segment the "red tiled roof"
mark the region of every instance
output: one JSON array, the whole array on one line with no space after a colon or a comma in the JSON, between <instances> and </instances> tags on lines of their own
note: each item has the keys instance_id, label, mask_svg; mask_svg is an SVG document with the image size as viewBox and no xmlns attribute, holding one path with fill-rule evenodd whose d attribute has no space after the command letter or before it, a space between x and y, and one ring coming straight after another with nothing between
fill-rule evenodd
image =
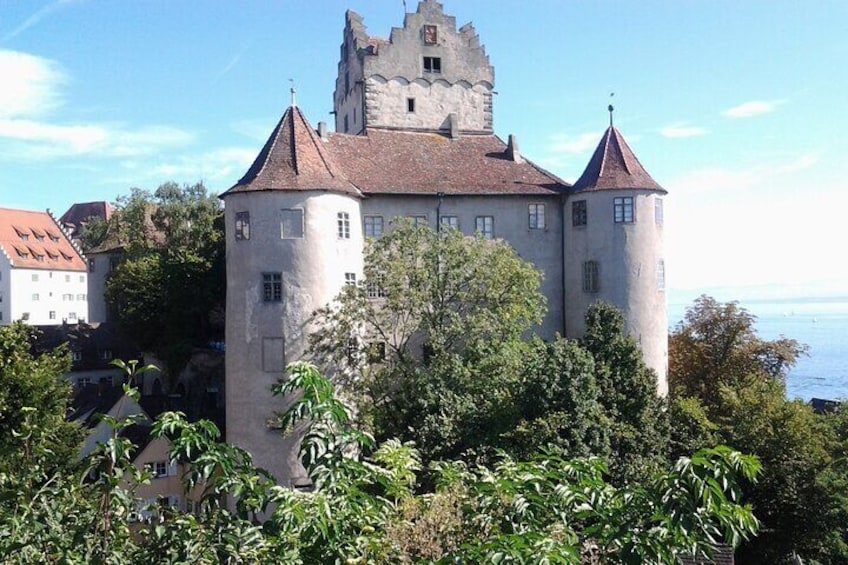
<instances>
[{"instance_id":1,"label":"red tiled roof","mask_svg":"<svg viewBox=\"0 0 848 565\"><path fill-rule=\"evenodd\" d=\"M86 267L84 260L48 213L0 208L0 246L11 261L13 267L34 269L84 271ZM53 240L58 237L58 242Z\"/></svg>"},{"instance_id":2,"label":"red tiled roof","mask_svg":"<svg viewBox=\"0 0 848 565\"><path fill-rule=\"evenodd\" d=\"M297 107L292 105L285 113L254 162L242 179L221 196L237 192L277 190L295 191L304 190L325 190L359 195L356 188L345 179L326 147L326 142L321 140Z\"/></svg>"},{"instance_id":3,"label":"red tiled roof","mask_svg":"<svg viewBox=\"0 0 848 565\"><path fill-rule=\"evenodd\" d=\"M438 192L457 195L498 194L530 194L547 195L567 192L568 184L552 174L523 159L516 161L508 157L506 144L495 135L465 135L452 139L443 134L370 129L363 135L331 134L328 140L321 140L296 106L287 111L245 176L222 196L237 192L269 190L326 190L360 194L434 194Z\"/></svg>"},{"instance_id":4,"label":"red tiled roof","mask_svg":"<svg viewBox=\"0 0 848 565\"><path fill-rule=\"evenodd\" d=\"M623 189L642 189L659 191L663 193L667 192L645 170L618 130L611 126L606 131L583 174L575 183L572 190L576 192L587 191Z\"/></svg>"}]
</instances>

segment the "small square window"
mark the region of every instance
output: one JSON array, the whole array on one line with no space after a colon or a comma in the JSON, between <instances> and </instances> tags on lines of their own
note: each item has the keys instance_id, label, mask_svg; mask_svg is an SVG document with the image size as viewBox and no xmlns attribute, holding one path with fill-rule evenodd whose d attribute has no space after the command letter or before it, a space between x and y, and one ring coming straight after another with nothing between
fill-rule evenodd
<instances>
[{"instance_id":1,"label":"small square window","mask_svg":"<svg viewBox=\"0 0 848 565\"><path fill-rule=\"evenodd\" d=\"M85 277L84 275L80 275L79 278L79 282L81 283L85 282Z\"/></svg>"},{"instance_id":2,"label":"small square window","mask_svg":"<svg viewBox=\"0 0 848 565\"><path fill-rule=\"evenodd\" d=\"M34 293L33 295L32 293L32 301L38 301L40 300L40 296L38 293Z\"/></svg>"},{"instance_id":3,"label":"small square window","mask_svg":"<svg viewBox=\"0 0 848 565\"><path fill-rule=\"evenodd\" d=\"M28 312L24 312L23 314L22 312L21 319L23 321L28 321L30 317L30 313Z\"/></svg>"},{"instance_id":4,"label":"small square window","mask_svg":"<svg viewBox=\"0 0 848 565\"><path fill-rule=\"evenodd\" d=\"M80 377L77 381L77 385L79 388L83 388L92 384L92 381L90 377ZM80 360L75 358L74 360L76 361Z\"/></svg>"},{"instance_id":5,"label":"small square window","mask_svg":"<svg viewBox=\"0 0 848 565\"><path fill-rule=\"evenodd\" d=\"M383 234L384 222L382 216L365 216L364 220L365 236L377 238Z\"/></svg>"},{"instance_id":6,"label":"small square window","mask_svg":"<svg viewBox=\"0 0 848 565\"><path fill-rule=\"evenodd\" d=\"M282 282L281 273L263 273L263 300L266 302L282 302Z\"/></svg>"},{"instance_id":7,"label":"small square window","mask_svg":"<svg viewBox=\"0 0 848 565\"><path fill-rule=\"evenodd\" d=\"M299 239L304 237L304 213L303 209L281 209L281 239Z\"/></svg>"},{"instance_id":8,"label":"small square window","mask_svg":"<svg viewBox=\"0 0 848 565\"><path fill-rule=\"evenodd\" d=\"M72 359L74 362L78 362L82 360L82 352L78 351L73 351L72 354ZM87 385L91 383L90 379L87 379L88 381ZM80 382L83 380L81 377Z\"/></svg>"},{"instance_id":9,"label":"small square window","mask_svg":"<svg viewBox=\"0 0 848 565\"><path fill-rule=\"evenodd\" d=\"M356 286L356 274L351 272L347 272L346 274L345 272L345 285L348 286Z\"/></svg>"},{"instance_id":10,"label":"small square window","mask_svg":"<svg viewBox=\"0 0 848 565\"><path fill-rule=\"evenodd\" d=\"M113 355L111 350L106 349L100 351L100 359L103 360L109 361L113 359Z\"/></svg>"},{"instance_id":11,"label":"small square window","mask_svg":"<svg viewBox=\"0 0 848 565\"><path fill-rule=\"evenodd\" d=\"M87 297L86 296L85 294L77 294L76 299L79 301L85 301Z\"/></svg>"},{"instance_id":12,"label":"small square window","mask_svg":"<svg viewBox=\"0 0 848 565\"><path fill-rule=\"evenodd\" d=\"M168 467L167 462L161 461L155 463L154 470L154 474L156 478L164 477L168 475Z\"/></svg>"},{"instance_id":13,"label":"small square window","mask_svg":"<svg viewBox=\"0 0 848 565\"><path fill-rule=\"evenodd\" d=\"M545 219L545 208L544 204L530 204L528 209L529 215L529 229L534 230L542 230L546 228Z\"/></svg>"},{"instance_id":14,"label":"small square window","mask_svg":"<svg viewBox=\"0 0 848 565\"><path fill-rule=\"evenodd\" d=\"M451 228L459 230L459 225L458 216L452 215L444 215L440 217L440 229L445 230L443 229Z\"/></svg>"},{"instance_id":15,"label":"small square window","mask_svg":"<svg viewBox=\"0 0 848 565\"><path fill-rule=\"evenodd\" d=\"M425 44L429 45L433 45L437 44L438 40L438 35L437 26L433 25L423 25L423 39Z\"/></svg>"},{"instance_id":16,"label":"small square window","mask_svg":"<svg viewBox=\"0 0 848 565\"><path fill-rule=\"evenodd\" d=\"M94 258L89 258L88 261L88 270L90 273L94 273L96 268L96 262Z\"/></svg>"},{"instance_id":17,"label":"small square window","mask_svg":"<svg viewBox=\"0 0 848 565\"><path fill-rule=\"evenodd\" d=\"M580 200L572 202L572 225L575 227L587 226L587 202L584 200Z\"/></svg>"},{"instance_id":18,"label":"small square window","mask_svg":"<svg viewBox=\"0 0 848 565\"><path fill-rule=\"evenodd\" d=\"M350 223L349 214L346 212L339 212L337 215L337 231L339 239L350 239Z\"/></svg>"},{"instance_id":19,"label":"small square window","mask_svg":"<svg viewBox=\"0 0 848 565\"><path fill-rule=\"evenodd\" d=\"M429 225L428 219L426 215L412 215L411 218L415 227L425 227Z\"/></svg>"},{"instance_id":20,"label":"small square window","mask_svg":"<svg viewBox=\"0 0 848 565\"><path fill-rule=\"evenodd\" d=\"M109 257L109 271L110 273L115 271L118 267L121 261L120 256L114 255Z\"/></svg>"},{"instance_id":21,"label":"small square window","mask_svg":"<svg viewBox=\"0 0 848 565\"><path fill-rule=\"evenodd\" d=\"M31 277L32 282L38 282L39 280L39 275L37 274L32 274Z\"/></svg>"},{"instance_id":22,"label":"small square window","mask_svg":"<svg viewBox=\"0 0 848 565\"><path fill-rule=\"evenodd\" d=\"M415 98L407 98L407 112L410 113L414 113L415 111Z\"/></svg>"},{"instance_id":23,"label":"small square window","mask_svg":"<svg viewBox=\"0 0 848 565\"><path fill-rule=\"evenodd\" d=\"M583 263L583 291L589 293L597 293L599 290L599 267L597 261L587 261Z\"/></svg>"},{"instance_id":24,"label":"small square window","mask_svg":"<svg viewBox=\"0 0 848 565\"><path fill-rule=\"evenodd\" d=\"M77 320L77 316L75 312L69 312L68 315L68 320Z\"/></svg>"},{"instance_id":25,"label":"small square window","mask_svg":"<svg viewBox=\"0 0 848 565\"><path fill-rule=\"evenodd\" d=\"M423 62L424 72L427 73L439 74L442 72L441 57L423 57Z\"/></svg>"},{"instance_id":26,"label":"small square window","mask_svg":"<svg viewBox=\"0 0 848 565\"><path fill-rule=\"evenodd\" d=\"M664 223L663 200L658 197L655 201L655 221L656 225L662 227Z\"/></svg>"},{"instance_id":27,"label":"small square window","mask_svg":"<svg viewBox=\"0 0 848 565\"><path fill-rule=\"evenodd\" d=\"M616 197L614 200L614 223L634 223L635 219L633 197Z\"/></svg>"},{"instance_id":28,"label":"small square window","mask_svg":"<svg viewBox=\"0 0 848 565\"><path fill-rule=\"evenodd\" d=\"M248 211L243 211L235 213L235 239L238 241L250 239L250 215Z\"/></svg>"},{"instance_id":29,"label":"small square window","mask_svg":"<svg viewBox=\"0 0 848 565\"><path fill-rule=\"evenodd\" d=\"M386 298L387 296L384 286L385 274L379 274L374 281L369 280L366 287L367 293L367 297L370 299Z\"/></svg>"},{"instance_id":30,"label":"small square window","mask_svg":"<svg viewBox=\"0 0 848 565\"><path fill-rule=\"evenodd\" d=\"M48 316L50 320L55 320L56 318L56 312L54 311L49 311L49 312Z\"/></svg>"},{"instance_id":31,"label":"small square window","mask_svg":"<svg viewBox=\"0 0 848 565\"><path fill-rule=\"evenodd\" d=\"M70 278L71 278L69 274L66 274L65 277L65 282L70 282Z\"/></svg>"},{"instance_id":32,"label":"small square window","mask_svg":"<svg viewBox=\"0 0 848 565\"><path fill-rule=\"evenodd\" d=\"M476 231L480 233L485 239L494 239L494 220L493 216L477 216L475 220L475 225Z\"/></svg>"}]
</instances>

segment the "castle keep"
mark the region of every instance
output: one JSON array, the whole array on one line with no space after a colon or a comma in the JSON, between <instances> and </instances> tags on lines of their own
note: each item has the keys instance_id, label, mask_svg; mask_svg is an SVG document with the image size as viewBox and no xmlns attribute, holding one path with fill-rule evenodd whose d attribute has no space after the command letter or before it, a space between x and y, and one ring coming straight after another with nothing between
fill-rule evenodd
<instances>
[{"instance_id":1,"label":"castle keep","mask_svg":"<svg viewBox=\"0 0 848 565\"><path fill-rule=\"evenodd\" d=\"M512 135L506 143L493 133L494 71L472 25L459 27L435 0L424 0L386 40L369 36L359 15L347 12L334 95L335 134L322 123L315 130L293 101L244 177L221 196L226 202L227 288L227 440L250 451L258 464L294 486L303 479L293 439L283 440L266 423L283 405L269 393L287 363L300 359L307 347L311 312L333 300L345 284L362 279L364 239L381 235L395 216L409 217L434 229L449 226L465 233L504 239L542 272L549 311L538 333L549 338L558 332L576 339L584 333L584 315L589 304L602 299L615 305L625 313L628 332L640 343L647 363L657 372L659 394L667 392L667 322L663 249L663 188L648 175L620 133L610 124L580 179L572 186L523 157Z\"/></svg>"}]
</instances>

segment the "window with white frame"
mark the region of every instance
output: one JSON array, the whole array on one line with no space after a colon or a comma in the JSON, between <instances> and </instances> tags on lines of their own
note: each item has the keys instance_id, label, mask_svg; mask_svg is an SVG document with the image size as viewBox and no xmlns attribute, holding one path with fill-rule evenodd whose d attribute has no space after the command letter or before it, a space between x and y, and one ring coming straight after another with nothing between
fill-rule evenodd
<instances>
[{"instance_id":1,"label":"window with white frame","mask_svg":"<svg viewBox=\"0 0 848 565\"><path fill-rule=\"evenodd\" d=\"M34 293L33 295L32 293L32 301L38 301L40 300L40 296L38 293Z\"/></svg>"},{"instance_id":2,"label":"window with white frame","mask_svg":"<svg viewBox=\"0 0 848 565\"><path fill-rule=\"evenodd\" d=\"M545 204L530 204L528 209L529 217L529 229L534 230L541 230L545 229Z\"/></svg>"},{"instance_id":3,"label":"window with white frame","mask_svg":"<svg viewBox=\"0 0 848 565\"><path fill-rule=\"evenodd\" d=\"M69 312L68 315L68 320L77 320L77 314L74 312Z\"/></svg>"},{"instance_id":4,"label":"window with white frame","mask_svg":"<svg viewBox=\"0 0 848 565\"><path fill-rule=\"evenodd\" d=\"M366 286L367 298L372 299L386 298L387 294L384 287L385 275L381 273L376 276L376 280L369 280Z\"/></svg>"},{"instance_id":5,"label":"window with white frame","mask_svg":"<svg viewBox=\"0 0 848 565\"><path fill-rule=\"evenodd\" d=\"M583 291L589 293L595 293L599 291L599 266L597 261L585 261L582 266L583 270Z\"/></svg>"},{"instance_id":6,"label":"window with white frame","mask_svg":"<svg viewBox=\"0 0 848 565\"><path fill-rule=\"evenodd\" d=\"M654 209L655 213L655 222L657 226L663 226L664 222L663 200L660 198L656 198L655 203Z\"/></svg>"},{"instance_id":7,"label":"window with white frame","mask_svg":"<svg viewBox=\"0 0 848 565\"><path fill-rule=\"evenodd\" d=\"M414 227L423 227L429 225L428 219L426 215L414 215L409 217L412 219Z\"/></svg>"},{"instance_id":8,"label":"window with white frame","mask_svg":"<svg viewBox=\"0 0 848 565\"><path fill-rule=\"evenodd\" d=\"M356 274L352 272L346 272L345 275L345 279L344 284L347 286L356 286Z\"/></svg>"},{"instance_id":9,"label":"window with white frame","mask_svg":"<svg viewBox=\"0 0 848 565\"><path fill-rule=\"evenodd\" d=\"M240 211L235 213L235 238L237 241L248 240L250 239L250 216L249 211Z\"/></svg>"},{"instance_id":10,"label":"window with white frame","mask_svg":"<svg viewBox=\"0 0 848 565\"><path fill-rule=\"evenodd\" d=\"M339 239L350 239L350 220L348 212L339 212L337 215L337 233Z\"/></svg>"},{"instance_id":11,"label":"window with white frame","mask_svg":"<svg viewBox=\"0 0 848 565\"><path fill-rule=\"evenodd\" d=\"M92 379L89 377L81 377L77 379L77 385L79 388L83 388L92 384Z\"/></svg>"},{"instance_id":12,"label":"window with white frame","mask_svg":"<svg viewBox=\"0 0 848 565\"><path fill-rule=\"evenodd\" d=\"M475 219L475 229L486 239L494 239L494 216L477 216Z\"/></svg>"},{"instance_id":13,"label":"window with white frame","mask_svg":"<svg viewBox=\"0 0 848 565\"><path fill-rule=\"evenodd\" d=\"M304 237L305 230L304 227L304 213L303 209L297 208L281 209L281 239L299 239Z\"/></svg>"},{"instance_id":14,"label":"window with white frame","mask_svg":"<svg viewBox=\"0 0 848 565\"><path fill-rule=\"evenodd\" d=\"M100 359L108 361L113 359L113 355L112 351L108 349L105 349L100 351Z\"/></svg>"},{"instance_id":15,"label":"window with white frame","mask_svg":"<svg viewBox=\"0 0 848 565\"><path fill-rule=\"evenodd\" d=\"M48 312L48 318L51 320L55 320L56 318L56 311L51 310L51 311Z\"/></svg>"},{"instance_id":16,"label":"window with white frame","mask_svg":"<svg viewBox=\"0 0 848 565\"><path fill-rule=\"evenodd\" d=\"M37 274L32 274L31 277L31 281L34 282L38 282L39 280L39 275Z\"/></svg>"},{"instance_id":17,"label":"window with white frame","mask_svg":"<svg viewBox=\"0 0 848 565\"><path fill-rule=\"evenodd\" d=\"M366 237L371 237L378 238L383 234L384 224L383 216L364 216L364 231Z\"/></svg>"},{"instance_id":18,"label":"window with white frame","mask_svg":"<svg viewBox=\"0 0 848 565\"><path fill-rule=\"evenodd\" d=\"M262 273L263 285L263 302L282 302L282 278L281 273L277 272Z\"/></svg>"},{"instance_id":19,"label":"window with white frame","mask_svg":"<svg viewBox=\"0 0 848 565\"><path fill-rule=\"evenodd\" d=\"M440 229L452 228L458 230L459 230L459 223L458 216L454 215L441 215L440 218Z\"/></svg>"},{"instance_id":20,"label":"window with white frame","mask_svg":"<svg viewBox=\"0 0 848 565\"><path fill-rule=\"evenodd\" d=\"M82 360L82 352L80 351L72 351L72 360L76 362L78 362Z\"/></svg>"},{"instance_id":21,"label":"window with white frame","mask_svg":"<svg viewBox=\"0 0 848 565\"><path fill-rule=\"evenodd\" d=\"M614 197L614 223L635 223L634 202L634 197Z\"/></svg>"},{"instance_id":22,"label":"window with white frame","mask_svg":"<svg viewBox=\"0 0 848 565\"><path fill-rule=\"evenodd\" d=\"M87 297L86 294L77 294L76 299L79 301L85 301Z\"/></svg>"},{"instance_id":23,"label":"window with white frame","mask_svg":"<svg viewBox=\"0 0 848 565\"><path fill-rule=\"evenodd\" d=\"M659 259L657 266L657 289L660 291L664 291L666 282L665 281L666 277L664 259Z\"/></svg>"},{"instance_id":24,"label":"window with white frame","mask_svg":"<svg viewBox=\"0 0 848 565\"><path fill-rule=\"evenodd\" d=\"M73 301L74 299L74 295L69 293L67 293L62 295L62 300L65 301Z\"/></svg>"}]
</instances>

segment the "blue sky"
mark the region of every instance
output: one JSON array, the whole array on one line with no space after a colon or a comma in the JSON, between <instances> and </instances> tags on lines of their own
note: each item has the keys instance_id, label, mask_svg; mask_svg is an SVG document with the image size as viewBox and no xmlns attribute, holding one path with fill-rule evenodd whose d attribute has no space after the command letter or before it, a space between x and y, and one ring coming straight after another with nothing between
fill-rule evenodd
<instances>
[{"instance_id":1,"label":"blue sky","mask_svg":"<svg viewBox=\"0 0 848 565\"><path fill-rule=\"evenodd\" d=\"M616 123L653 177L670 191L666 205L668 282L674 289L780 285L808 292L848 292L848 261L843 246L848 215L846 176L848 65L848 1L568 1L445 0L445 8L460 24L473 21L496 69L495 130L501 137L516 133L524 154L569 181L578 177L607 124L608 94L615 91ZM0 206L63 211L74 201L111 200L135 186L152 189L165 181L192 182L202 179L213 192L224 191L242 175L289 102L290 78L298 88L298 102L312 123L328 120L345 11L348 7L362 14L371 34L385 37L403 18L402 0L232 1L0 0Z\"/></svg>"}]
</instances>

